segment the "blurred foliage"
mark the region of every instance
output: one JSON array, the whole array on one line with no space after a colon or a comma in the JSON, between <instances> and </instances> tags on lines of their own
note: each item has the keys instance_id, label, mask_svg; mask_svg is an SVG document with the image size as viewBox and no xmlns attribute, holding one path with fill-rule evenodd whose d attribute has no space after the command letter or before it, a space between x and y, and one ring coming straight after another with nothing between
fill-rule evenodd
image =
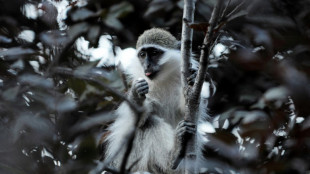
<instances>
[{"instance_id":1,"label":"blurred foliage","mask_svg":"<svg viewBox=\"0 0 310 174\"><path fill-rule=\"evenodd\" d=\"M217 87L215 95L209 99L209 113L217 117L213 120L217 128L216 134L206 134L208 141L204 150L207 161L204 165L208 168L208 172L225 173L232 171L236 173L306 173L310 171L309 158L309 131L308 127L310 110L309 106L310 98L309 87L310 83L308 66L310 39L309 30L310 5L309 1L245 1L237 13L246 12L246 14L227 22L219 32L217 43L224 45L226 50L219 56L212 55L210 62L209 72ZM242 3L239 1L233 1L227 11L231 11Z\"/></svg>"},{"instance_id":2,"label":"blurred foliage","mask_svg":"<svg viewBox=\"0 0 310 174\"><path fill-rule=\"evenodd\" d=\"M183 0L129 0L125 1L115 0L79 0L67 2L67 17L62 20L58 18L56 4L65 0L46 1L42 0L18 0L12 1L0 0L0 154L0 173L88 173L98 167L99 152L97 146L102 130L113 118L110 113L120 101L113 90L124 91L123 81L114 67L97 67L97 62L90 62L79 57L75 44L77 39L83 36L92 46L97 47L101 35L112 35L111 43L122 48L135 47L135 40L144 30L153 27L166 28L180 39ZM216 43L224 46L225 50L219 56L217 52L210 56L209 73L216 86L216 93L209 99L208 112L214 117L213 124L217 128L215 133L205 135L207 141L204 151L206 162L201 162L201 173L306 173L310 171L310 138L310 106L310 63L310 3L306 0L293 1L285 0L263 0L245 1L233 0L221 11L226 11L219 22L221 27L216 29ZM215 0L199 0L196 5L194 32L193 50L198 53L205 33L199 30L207 25ZM35 36L29 40L19 35L25 31L29 31ZM25 8L30 6L37 16L33 17L27 15Z\"/></svg>"}]
</instances>

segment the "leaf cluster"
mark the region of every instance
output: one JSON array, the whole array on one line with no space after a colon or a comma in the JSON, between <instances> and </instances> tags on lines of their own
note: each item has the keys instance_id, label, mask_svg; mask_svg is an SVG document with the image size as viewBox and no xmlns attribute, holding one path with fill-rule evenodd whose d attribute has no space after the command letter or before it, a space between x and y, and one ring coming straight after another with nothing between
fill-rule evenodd
<instances>
[{"instance_id":1,"label":"leaf cluster","mask_svg":"<svg viewBox=\"0 0 310 174\"><path fill-rule=\"evenodd\" d=\"M208 71L216 87L216 93L209 99L208 112L215 117L213 121L217 132L206 135L207 142L204 151L207 161L201 165L206 168L208 172L223 173L306 173L310 168L308 163L309 157L309 132L308 128L310 111L308 106L310 94L308 86L310 82L307 61L309 54L310 39L308 21L310 12L308 8L310 4L306 1L298 1L294 2L273 0L275 1L230 1L225 4L222 11L233 11L238 7L241 14L231 20L225 17L218 21L218 25L221 25L221 29L215 32L217 36L215 43L224 46L221 54L213 53L210 57L210 63ZM193 25L194 29L199 27L200 23Z\"/></svg>"}]
</instances>

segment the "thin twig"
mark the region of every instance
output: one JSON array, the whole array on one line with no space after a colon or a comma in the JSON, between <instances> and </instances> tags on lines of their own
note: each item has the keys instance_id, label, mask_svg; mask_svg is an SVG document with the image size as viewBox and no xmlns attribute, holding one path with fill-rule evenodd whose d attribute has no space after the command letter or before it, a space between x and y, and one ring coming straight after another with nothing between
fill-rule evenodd
<instances>
[{"instance_id":1,"label":"thin twig","mask_svg":"<svg viewBox=\"0 0 310 174\"><path fill-rule=\"evenodd\" d=\"M230 0L226 6L223 12L222 13L221 17L217 20L218 22L216 26L215 26L213 31L216 33L217 32L228 22L232 19L229 19L234 15L236 11L240 9L240 7L246 2L244 1L242 2L233 9L230 13L226 15L226 13L231 2L231 0ZM243 14L244 15L247 13Z\"/></svg>"},{"instance_id":2,"label":"thin twig","mask_svg":"<svg viewBox=\"0 0 310 174\"><path fill-rule=\"evenodd\" d=\"M219 12L223 4L224 0L218 0L216 5L213 10L211 17L209 21L209 25L207 33L204 39L203 44L201 49L200 62L199 60L200 67L198 71L197 77L196 77L192 95L194 101L198 101L200 97L200 93L203 85L206 74L209 61L209 57L211 50L212 49L210 49L213 42L213 32L216 25L217 21L219 17Z\"/></svg>"},{"instance_id":3,"label":"thin twig","mask_svg":"<svg viewBox=\"0 0 310 174\"><path fill-rule=\"evenodd\" d=\"M241 8L241 6L246 2L244 1L242 2L233 9L230 13L226 15L225 19L229 19L234 13L235 15L235 12Z\"/></svg>"},{"instance_id":4,"label":"thin twig","mask_svg":"<svg viewBox=\"0 0 310 174\"><path fill-rule=\"evenodd\" d=\"M226 6L225 5L225 9L224 9L220 18L220 21L222 21L226 13L231 2L231 0L229 0Z\"/></svg>"}]
</instances>

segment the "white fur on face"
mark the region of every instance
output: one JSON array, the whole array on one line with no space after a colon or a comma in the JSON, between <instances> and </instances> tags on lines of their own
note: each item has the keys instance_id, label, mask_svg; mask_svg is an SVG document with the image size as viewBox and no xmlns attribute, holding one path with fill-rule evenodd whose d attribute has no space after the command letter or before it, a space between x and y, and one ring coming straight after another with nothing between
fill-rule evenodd
<instances>
[{"instance_id":1,"label":"white fur on face","mask_svg":"<svg viewBox=\"0 0 310 174\"><path fill-rule=\"evenodd\" d=\"M136 51L136 55L142 48L154 47L156 48L164 51L164 53L158 63L161 67L160 71L155 78L151 80L146 77L144 73L144 70L137 55L134 57L130 57L130 61L128 64L128 61L123 61L127 64L124 64L124 69L122 69L125 74L129 77L130 81L133 81L139 78L143 78L147 80L149 83L153 83L155 81L161 81L165 80L171 76L175 75L180 76L179 72L180 72L181 61L181 57L180 52L179 50L168 49L157 45L148 44L141 47ZM122 60L120 63L122 64Z\"/></svg>"}]
</instances>

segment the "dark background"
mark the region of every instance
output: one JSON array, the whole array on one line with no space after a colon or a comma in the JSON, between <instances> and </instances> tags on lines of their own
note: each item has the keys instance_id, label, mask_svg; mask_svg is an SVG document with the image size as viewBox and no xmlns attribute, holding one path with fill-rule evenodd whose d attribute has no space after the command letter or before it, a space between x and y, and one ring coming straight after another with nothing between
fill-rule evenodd
<instances>
[{"instance_id":1,"label":"dark background","mask_svg":"<svg viewBox=\"0 0 310 174\"><path fill-rule=\"evenodd\" d=\"M135 47L135 41L143 31L152 27L160 27L168 30L179 39L181 32L183 1L173 0L130 0L126 1L112 0L89 0L86 6L79 6L80 0L70 2L67 7L68 11L64 29L60 30L57 21L57 9L50 1L31 0L0 0L0 155L0 173L67 173L87 173L97 169L100 156L98 146L100 137L106 125L113 120L110 113L121 100L108 87L121 92L127 90L116 67L96 67L97 62L92 62L82 59L74 44L77 38L83 36L90 42L90 46L97 47L100 35L111 35L113 45L120 48ZM217 37L215 43L225 45L228 51L219 56L211 55L210 60L209 73L216 86L216 93L209 99L208 112L214 119L214 124L218 125L215 133L204 135L210 140L205 146L204 155L208 161L201 164L206 167L203 173L304 173L310 172L310 117L310 82L310 3L306 0L260 0L246 1L232 0L222 21L222 27L216 31ZM215 0L199 0L196 5L195 22L200 27L209 20ZM37 19L30 19L24 15L23 10L25 4L32 4L43 12ZM204 37L204 31L194 30L193 51L198 54ZM31 43L17 36L24 30L34 31L35 38ZM30 61L39 63L38 69L33 68ZM232 12L228 19L224 17Z\"/></svg>"}]
</instances>

